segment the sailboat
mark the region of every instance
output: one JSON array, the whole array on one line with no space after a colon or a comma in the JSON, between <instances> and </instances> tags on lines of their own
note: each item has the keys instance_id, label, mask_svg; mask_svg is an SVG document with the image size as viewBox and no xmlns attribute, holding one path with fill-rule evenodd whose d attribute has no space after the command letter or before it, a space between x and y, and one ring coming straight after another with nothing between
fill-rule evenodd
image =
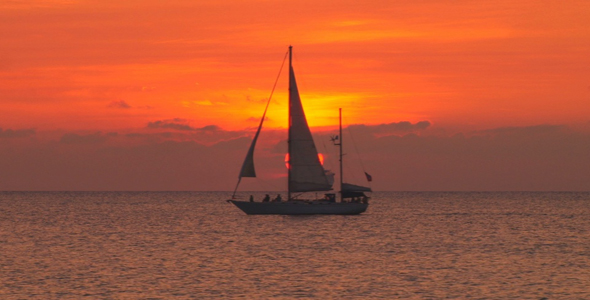
<instances>
[{"instance_id":1,"label":"sailboat","mask_svg":"<svg viewBox=\"0 0 590 300\"><path fill-rule=\"evenodd\" d=\"M297 86L292 63L292 46L289 46L288 56L289 60L289 117L288 140L288 191L286 200L276 199L270 202L268 197L262 202L254 202L252 198L248 201L235 200L235 195L240 182L243 177L256 177L253 155L256 143L263 124L270 100L267 104L257 131L253 139L241 169L237 184L231 199L226 201L232 203L248 215L272 214L279 215L311 215L316 214L353 215L365 212L369 204L365 192L370 192L371 188L349 184L343 182L342 157L342 110L339 109L340 120L339 125L340 135L332 138L335 145L339 146L340 168L340 198L338 202L335 193L326 193L322 199L303 200L298 198L302 193L311 192L325 192L332 191L333 177L323 167L318 157L318 153L307 122Z\"/></svg>"}]
</instances>

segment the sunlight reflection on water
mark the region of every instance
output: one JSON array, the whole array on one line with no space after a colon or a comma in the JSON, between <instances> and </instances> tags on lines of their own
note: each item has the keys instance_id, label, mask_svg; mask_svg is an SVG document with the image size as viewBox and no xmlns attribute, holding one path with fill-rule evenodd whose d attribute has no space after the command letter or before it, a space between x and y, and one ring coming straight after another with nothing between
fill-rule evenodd
<instances>
[{"instance_id":1,"label":"sunlight reflection on water","mask_svg":"<svg viewBox=\"0 0 590 300\"><path fill-rule=\"evenodd\" d=\"M2 192L0 196L0 299L15 299L140 298L166 299L241 298L388 298L411 299L434 298L552 299L559 298L590 298L590 232L590 193L421 193L401 192L375 193L368 211L360 216L248 216L224 201L229 193L213 192L128 192L62 192L40 193ZM257 193L256 198L261 200L263 193Z\"/></svg>"}]
</instances>

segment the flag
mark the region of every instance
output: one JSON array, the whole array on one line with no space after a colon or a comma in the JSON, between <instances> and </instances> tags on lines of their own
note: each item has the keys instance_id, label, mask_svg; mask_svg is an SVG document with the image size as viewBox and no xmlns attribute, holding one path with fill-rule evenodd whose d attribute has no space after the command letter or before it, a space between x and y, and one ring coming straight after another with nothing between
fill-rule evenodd
<instances>
[{"instance_id":1,"label":"flag","mask_svg":"<svg viewBox=\"0 0 590 300\"><path fill-rule=\"evenodd\" d=\"M371 182L372 180L372 176L366 172L364 172L368 182Z\"/></svg>"}]
</instances>

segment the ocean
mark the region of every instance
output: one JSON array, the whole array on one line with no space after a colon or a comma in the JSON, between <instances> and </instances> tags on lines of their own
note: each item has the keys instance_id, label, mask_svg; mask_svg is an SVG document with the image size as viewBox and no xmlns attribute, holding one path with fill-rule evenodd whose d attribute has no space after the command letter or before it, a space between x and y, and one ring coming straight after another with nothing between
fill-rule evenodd
<instances>
[{"instance_id":1,"label":"ocean","mask_svg":"<svg viewBox=\"0 0 590 300\"><path fill-rule=\"evenodd\" d=\"M0 299L379 299L590 299L590 193L582 192L375 192L366 213L356 216L248 216L224 200L232 194L228 192L0 192ZM258 201L265 193L253 193Z\"/></svg>"}]
</instances>

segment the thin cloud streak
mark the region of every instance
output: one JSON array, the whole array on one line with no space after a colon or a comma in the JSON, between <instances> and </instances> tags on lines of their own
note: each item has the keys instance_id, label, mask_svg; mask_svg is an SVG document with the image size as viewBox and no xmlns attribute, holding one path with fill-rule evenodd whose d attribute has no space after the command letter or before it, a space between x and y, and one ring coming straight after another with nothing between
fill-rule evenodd
<instances>
[{"instance_id":1,"label":"thin cloud streak","mask_svg":"<svg viewBox=\"0 0 590 300\"><path fill-rule=\"evenodd\" d=\"M127 109L131 108L131 106L129 104L122 100L118 101L114 101L109 104L108 107L112 108Z\"/></svg>"},{"instance_id":2,"label":"thin cloud streak","mask_svg":"<svg viewBox=\"0 0 590 300\"><path fill-rule=\"evenodd\" d=\"M0 128L0 138L19 138L28 137L32 136L36 134L36 130L34 129L15 129L17 130L9 129L4 129Z\"/></svg>"}]
</instances>

